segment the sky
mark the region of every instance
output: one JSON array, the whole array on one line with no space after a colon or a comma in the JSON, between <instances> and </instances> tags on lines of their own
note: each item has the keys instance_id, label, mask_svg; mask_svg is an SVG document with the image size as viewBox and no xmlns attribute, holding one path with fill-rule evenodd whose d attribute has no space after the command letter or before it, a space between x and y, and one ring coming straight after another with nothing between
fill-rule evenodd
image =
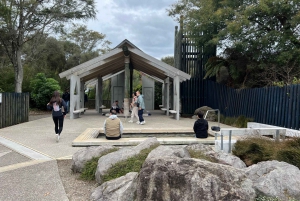
<instances>
[{"instance_id":1,"label":"sky","mask_svg":"<svg viewBox=\"0 0 300 201\"><path fill-rule=\"evenodd\" d=\"M109 46L113 48L120 44L124 39L128 40L140 49L147 54L160 60L163 57L174 55L174 38L175 26L179 26L177 22L173 18L169 17L166 10L171 5L177 2L177 0L96 0L97 15L95 20L89 20L86 25L88 29L102 33L106 35L106 39L113 43Z\"/></svg>"}]
</instances>

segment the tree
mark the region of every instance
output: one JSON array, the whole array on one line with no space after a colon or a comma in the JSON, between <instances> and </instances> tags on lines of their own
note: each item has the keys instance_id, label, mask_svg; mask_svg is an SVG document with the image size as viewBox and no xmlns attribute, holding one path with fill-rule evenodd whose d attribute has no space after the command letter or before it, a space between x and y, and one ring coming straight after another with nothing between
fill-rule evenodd
<instances>
[{"instance_id":1,"label":"tree","mask_svg":"<svg viewBox=\"0 0 300 201\"><path fill-rule=\"evenodd\" d=\"M63 24L73 20L87 19L95 17L95 7L94 0L62 0L50 0L46 2L42 1L35 1L21 0L17 1L5 0L0 0L0 45L4 47L7 54L14 68L15 76L15 92L22 92L23 73L22 58L22 51L25 43L34 39L46 32L54 29L59 31L59 28L63 28Z\"/></svg>"},{"instance_id":2,"label":"tree","mask_svg":"<svg viewBox=\"0 0 300 201\"><path fill-rule=\"evenodd\" d=\"M269 0L259 1L247 0L243 1L237 0L188 0L190 1L180 0L169 8L169 15L178 20L178 15L184 15L184 29L190 32L192 36L196 38L198 44L204 47L215 45L219 46L220 55L228 64L230 73L239 75L240 84L245 85L249 87L268 84L268 80L264 80L258 79L257 75L264 72L273 66L279 64L285 66L289 63L284 55L293 55L293 59L289 57L288 61L295 61L298 63L293 63L295 67L294 72L298 71L300 65L299 60L300 55L295 53L300 50L300 44L299 40L300 34L299 28L300 10L300 0ZM236 54L245 59L235 59ZM283 77L277 74L275 77L282 79ZM242 63L244 64L239 66L236 65Z\"/></svg>"}]
</instances>

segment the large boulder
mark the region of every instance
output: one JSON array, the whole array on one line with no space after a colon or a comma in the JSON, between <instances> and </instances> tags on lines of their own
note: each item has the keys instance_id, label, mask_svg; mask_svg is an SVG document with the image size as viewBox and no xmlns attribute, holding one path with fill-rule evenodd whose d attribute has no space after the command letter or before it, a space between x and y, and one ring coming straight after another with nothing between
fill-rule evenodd
<instances>
[{"instance_id":1,"label":"large boulder","mask_svg":"<svg viewBox=\"0 0 300 201\"><path fill-rule=\"evenodd\" d=\"M264 161L246 168L246 173L249 179L253 180L254 187L259 195L262 195L272 197L277 197L284 201L293 198L300 201L300 170L296 167L285 162L273 161Z\"/></svg>"},{"instance_id":2,"label":"large boulder","mask_svg":"<svg viewBox=\"0 0 300 201\"><path fill-rule=\"evenodd\" d=\"M205 115L208 110L212 110L213 109L207 106L203 106L195 110L193 118L197 119L198 118L197 116L198 112L202 112L204 116L205 116ZM208 112L207 117L206 115L206 120L209 121L215 121L217 120L217 116L215 112Z\"/></svg>"},{"instance_id":3,"label":"large boulder","mask_svg":"<svg viewBox=\"0 0 300 201\"><path fill-rule=\"evenodd\" d=\"M197 200L213 201L217 200L222 201L251 201L255 200L256 194L252 186L252 181L247 178L244 171L225 165L209 162L204 160L188 158L169 158L152 158L145 161L138 177L137 192L137 201L152 200L167 201L172 200L177 201L199 201Z\"/></svg>"},{"instance_id":4,"label":"large boulder","mask_svg":"<svg viewBox=\"0 0 300 201\"><path fill-rule=\"evenodd\" d=\"M102 176L106 174L109 169L115 164L121 161L123 161L127 160L127 159L137 155L143 150L152 147L150 146L160 145L156 138L148 138L148 139L142 142L138 145L134 147L130 148L122 148L115 152L107 154L99 159L95 175L96 179L96 180L100 185L102 182Z\"/></svg>"},{"instance_id":5,"label":"large boulder","mask_svg":"<svg viewBox=\"0 0 300 201\"><path fill-rule=\"evenodd\" d=\"M185 149L186 145L177 146L175 145L173 146L160 146L151 151L148 155L146 160L149 159L153 158L166 157L173 157L186 158L190 158L190 156L189 152Z\"/></svg>"},{"instance_id":6,"label":"large boulder","mask_svg":"<svg viewBox=\"0 0 300 201\"><path fill-rule=\"evenodd\" d=\"M131 172L129 173L128 173L124 176L118 178L104 183L100 186L95 189L90 198L91 201L115 201L119 200L126 201L133 201L136 193L137 179L138 173L136 172Z\"/></svg>"},{"instance_id":7,"label":"large boulder","mask_svg":"<svg viewBox=\"0 0 300 201\"><path fill-rule=\"evenodd\" d=\"M71 168L73 172L82 172L84 166L86 162L90 160L94 157L98 157L114 149L118 149L117 148L109 145L105 145L103 146L93 146L78 150L72 157L72 166Z\"/></svg>"},{"instance_id":8,"label":"large boulder","mask_svg":"<svg viewBox=\"0 0 300 201\"><path fill-rule=\"evenodd\" d=\"M231 154L226 153L222 152L216 152L212 146L210 146L202 144L191 144L193 145L189 145L185 148L188 150L197 151L202 153L206 156L210 157L214 159L219 163L233 166L233 167L241 169L244 168L246 168L246 164L238 157Z\"/></svg>"}]
</instances>

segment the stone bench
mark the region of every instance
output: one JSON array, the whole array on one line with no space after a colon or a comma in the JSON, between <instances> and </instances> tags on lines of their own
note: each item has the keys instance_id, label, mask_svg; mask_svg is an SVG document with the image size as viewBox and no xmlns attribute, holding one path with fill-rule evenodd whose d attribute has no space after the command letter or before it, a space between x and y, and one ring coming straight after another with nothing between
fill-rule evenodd
<instances>
[{"instance_id":1,"label":"stone bench","mask_svg":"<svg viewBox=\"0 0 300 201\"><path fill-rule=\"evenodd\" d=\"M77 110L75 110L73 111L74 117L75 119L75 117L78 118L80 114L84 114L84 112L89 108L81 108Z\"/></svg>"}]
</instances>

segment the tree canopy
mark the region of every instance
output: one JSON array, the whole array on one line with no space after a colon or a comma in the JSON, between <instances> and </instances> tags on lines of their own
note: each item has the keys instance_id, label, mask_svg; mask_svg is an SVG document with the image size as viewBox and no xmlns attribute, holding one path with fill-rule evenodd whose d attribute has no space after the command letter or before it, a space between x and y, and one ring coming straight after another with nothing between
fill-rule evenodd
<instances>
[{"instance_id":1,"label":"tree canopy","mask_svg":"<svg viewBox=\"0 0 300 201\"><path fill-rule=\"evenodd\" d=\"M94 0L58 0L40 1L30 0L32 1L24 0L15 1L9 0L0 0L0 46L4 48L7 55L14 68L15 76L15 92L22 92L23 72L23 68L22 57L24 44L48 32L55 30L57 31L63 28L63 24L75 20L87 19L94 18L96 13Z\"/></svg>"},{"instance_id":2,"label":"tree canopy","mask_svg":"<svg viewBox=\"0 0 300 201\"><path fill-rule=\"evenodd\" d=\"M181 14L184 20L184 30L189 31L196 39L199 45L206 47L217 45L219 51L218 60L226 60L223 64L228 70L232 83L248 87L269 85L276 81L283 81L288 84L291 83L294 77L299 77L300 57L299 53L300 47L300 43L299 39L300 35L299 25L300 19L300 0L263 0L259 1L247 0L242 1L238 0L180 0L169 8L169 15L178 20ZM208 66L214 68L211 62ZM220 66L220 61L215 64ZM210 73L215 71L210 70Z\"/></svg>"}]
</instances>

